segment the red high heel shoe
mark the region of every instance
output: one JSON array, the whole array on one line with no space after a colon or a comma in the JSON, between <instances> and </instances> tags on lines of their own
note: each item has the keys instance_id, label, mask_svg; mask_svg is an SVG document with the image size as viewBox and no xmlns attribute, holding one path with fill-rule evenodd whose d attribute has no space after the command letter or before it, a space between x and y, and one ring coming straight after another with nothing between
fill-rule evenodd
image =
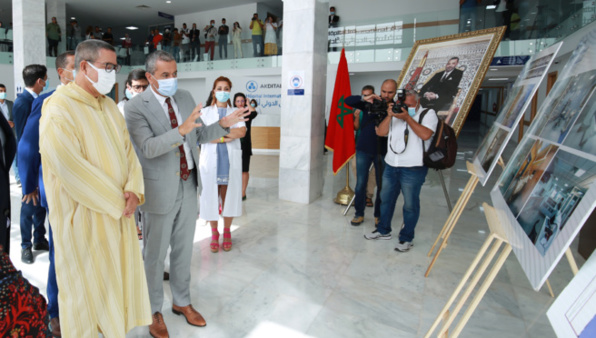
<instances>
[{"instance_id":1,"label":"red high heel shoe","mask_svg":"<svg viewBox=\"0 0 596 338\"><path fill-rule=\"evenodd\" d=\"M212 240L210 244L210 248L212 253L217 253L219 250L219 233L216 229L212 229ZM225 238L225 233L224 236Z\"/></svg>"},{"instance_id":2,"label":"red high heel shoe","mask_svg":"<svg viewBox=\"0 0 596 338\"><path fill-rule=\"evenodd\" d=\"M230 251L232 248L232 242L230 229L228 228L229 229L224 229L224 233L223 237L224 237L222 245L225 252Z\"/></svg>"}]
</instances>

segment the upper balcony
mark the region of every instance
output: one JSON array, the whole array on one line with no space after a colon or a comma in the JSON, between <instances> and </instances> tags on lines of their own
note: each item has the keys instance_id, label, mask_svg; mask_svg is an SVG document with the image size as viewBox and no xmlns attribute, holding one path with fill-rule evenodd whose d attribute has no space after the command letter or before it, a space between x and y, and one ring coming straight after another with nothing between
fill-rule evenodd
<instances>
[{"instance_id":1,"label":"upper balcony","mask_svg":"<svg viewBox=\"0 0 596 338\"><path fill-rule=\"evenodd\" d=\"M414 15L378 18L373 21L359 21L343 22L337 27L330 27L328 33L329 39L328 60L330 64L337 64L342 46L346 51L346 56L350 64L366 64L366 68L383 68L385 63L404 63L408 56L416 40L424 39L504 25L508 25L508 30L495 55L496 57L530 55L560 40L595 20L596 16L596 8L593 1L587 1L562 5L561 1L550 0L546 1L535 0L517 1L518 5L514 8L492 5L492 1L488 1L489 5L478 5L476 0L464 2L460 11L427 12ZM197 62L189 60L191 55L182 58L178 71L185 72L238 69L281 68L281 59L283 52L283 27L276 32L280 55L275 56L219 59L216 46L215 60ZM12 64L12 33L0 27L0 64ZM137 45L132 48L130 69L143 66L147 50L144 45ZM252 55L253 48L251 40L242 40L243 56ZM234 56L233 46L228 44L228 56ZM48 57L47 64L52 67L55 59ZM125 51L118 47L120 55L125 55ZM125 59L120 57L120 62L125 63ZM476 6L469 6L470 2Z\"/></svg>"}]
</instances>

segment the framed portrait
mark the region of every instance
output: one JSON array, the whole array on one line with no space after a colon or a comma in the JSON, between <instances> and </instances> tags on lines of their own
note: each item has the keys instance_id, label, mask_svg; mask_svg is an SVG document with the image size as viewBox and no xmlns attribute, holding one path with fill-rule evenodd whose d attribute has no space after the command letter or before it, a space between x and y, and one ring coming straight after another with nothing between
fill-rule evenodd
<instances>
[{"instance_id":1,"label":"framed portrait","mask_svg":"<svg viewBox=\"0 0 596 338\"><path fill-rule=\"evenodd\" d=\"M421 94L421 105L425 108L435 109L439 117L443 119L459 134L498 46L505 31L505 27L497 27L483 30L416 41L401 73L398 80L398 88L415 89Z\"/></svg>"},{"instance_id":2,"label":"framed portrait","mask_svg":"<svg viewBox=\"0 0 596 338\"><path fill-rule=\"evenodd\" d=\"M527 62L513 85L510 92L495 121L474 155L473 160L475 171L480 183L484 186L488 180L520 120L531 103L533 97L560 49L562 42L551 46L532 56Z\"/></svg>"},{"instance_id":3,"label":"framed portrait","mask_svg":"<svg viewBox=\"0 0 596 338\"><path fill-rule=\"evenodd\" d=\"M525 273L534 289L539 290L596 206L596 28L584 35L539 110L533 123L512 156L504 171L491 192L491 198L499 216L499 220Z\"/></svg>"}]
</instances>

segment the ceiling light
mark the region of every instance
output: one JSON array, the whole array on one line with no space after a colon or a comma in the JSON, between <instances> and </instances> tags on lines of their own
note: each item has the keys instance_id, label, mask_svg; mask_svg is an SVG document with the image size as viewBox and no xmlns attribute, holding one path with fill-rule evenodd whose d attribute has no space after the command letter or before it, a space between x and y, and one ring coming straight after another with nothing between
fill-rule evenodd
<instances>
[{"instance_id":1,"label":"ceiling light","mask_svg":"<svg viewBox=\"0 0 596 338\"><path fill-rule=\"evenodd\" d=\"M504 77L506 78L489 78L488 81L505 81L509 79L510 78Z\"/></svg>"},{"instance_id":2,"label":"ceiling light","mask_svg":"<svg viewBox=\"0 0 596 338\"><path fill-rule=\"evenodd\" d=\"M496 5L487 5L486 8L488 10L497 8L496 7Z\"/></svg>"},{"instance_id":3,"label":"ceiling light","mask_svg":"<svg viewBox=\"0 0 596 338\"><path fill-rule=\"evenodd\" d=\"M135 26L128 26L124 28L127 28L125 29L132 30L136 30L139 28Z\"/></svg>"},{"instance_id":4,"label":"ceiling light","mask_svg":"<svg viewBox=\"0 0 596 338\"><path fill-rule=\"evenodd\" d=\"M71 17L71 20L75 20L76 18L75 17Z\"/></svg>"},{"instance_id":5,"label":"ceiling light","mask_svg":"<svg viewBox=\"0 0 596 338\"><path fill-rule=\"evenodd\" d=\"M581 177L586 171L582 169L577 169L576 173L575 174L576 177Z\"/></svg>"},{"instance_id":6,"label":"ceiling light","mask_svg":"<svg viewBox=\"0 0 596 338\"><path fill-rule=\"evenodd\" d=\"M125 40L126 38L125 37L121 37L120 40Z\"/></svg>"},{"instance_id":7,"label":"ceiling light","mask_svg":"<svg viewBox=\"0 0 596 338\"><path fill-rule=\"evenodd\" d=\"M490 71L497 71L500 69L495 68L491 68Z\"/></svg>"},{"instance_id":8,"label":"ceiling light","mask_svg":"<svg viewBox=\"0 0 596 338\"><path fill-rule=\"evenodd\" d=\"M165 2L168 4L170 4L172 2L169 0Z\"/></svg>"}]
</instances>

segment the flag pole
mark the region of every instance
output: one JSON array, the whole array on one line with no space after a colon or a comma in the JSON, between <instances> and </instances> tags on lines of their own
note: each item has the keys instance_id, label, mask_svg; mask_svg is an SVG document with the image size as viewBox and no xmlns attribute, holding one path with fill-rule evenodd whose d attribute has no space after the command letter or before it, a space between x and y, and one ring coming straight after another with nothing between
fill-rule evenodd
<instances>
[{"instance_id":1,"label":"flag pole","mask_svg":"<svg viewBox=\"0 0 596 338\"><path fill-rule=\"evenodd\" d=\"M352 199L355 195L354 191L350 188L349 179L349 165L346 165L346 185L343 189L338 192L335 199L334 200L335 203L342 205L348 205Z\"/></svg>"}]
</instances>

